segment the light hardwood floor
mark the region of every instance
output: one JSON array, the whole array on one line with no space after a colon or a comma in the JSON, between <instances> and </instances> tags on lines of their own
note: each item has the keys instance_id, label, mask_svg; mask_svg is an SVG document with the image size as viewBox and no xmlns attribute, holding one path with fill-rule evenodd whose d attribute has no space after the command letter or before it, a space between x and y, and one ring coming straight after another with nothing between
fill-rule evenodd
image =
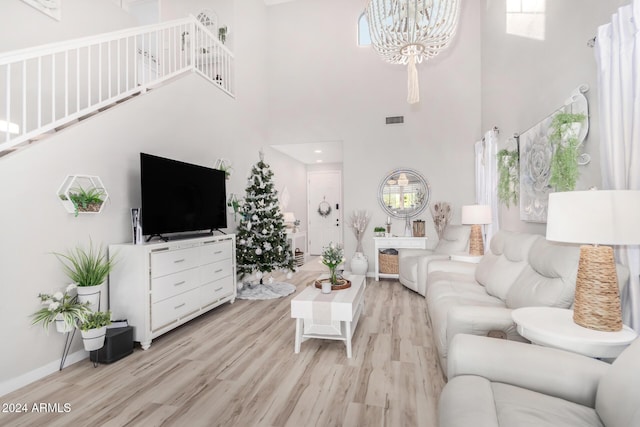
<instances>
[{"instance_id":1,"label":"light hardwood floor","mask_svg":"<svg viewBox=\"0 0 640 427\"><path fill-rule=\"evenodd\" d=\"M294 354L295 321L290 318L290 300L294 295L276 300L258 301L237 300L233 305L226 304L155 340L147 352L136 348L133 354L113 364L94 367L90 361L79 362L22 389L0 398L1 403L58 403L71 405L68 413L0 414L0 425L19 426L366 426L436 426L437 400L444 382L437 359L423 297L408 290L395 281L383 280L376 282L369 278L367 282L365 311L353 337L353 359L347 359L343 341L305 340L299 354ZM296 284L299 291L317 276L317 272L301 271L288 282Z\"/></svg>"}]
</instances>

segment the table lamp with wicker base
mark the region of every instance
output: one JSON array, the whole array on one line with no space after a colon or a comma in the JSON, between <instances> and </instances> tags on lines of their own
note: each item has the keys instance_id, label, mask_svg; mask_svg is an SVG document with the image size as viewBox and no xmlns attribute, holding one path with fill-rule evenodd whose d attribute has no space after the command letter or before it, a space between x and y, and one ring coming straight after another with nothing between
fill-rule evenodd
<instances>
[{"instance_id":1,"label":"table lamp with wicker base","mask_svg":"<svg viewBox=\"0 0 640 427\"><path fill-rule=\"evenodd\" d=\"M593 330L613 332L623 329L618 281L613 248L605 245L631 245L640 243L640 228L637 224L637 216L640 211L640 191L622 190L609 190L605 191L589 190L551 193L549 197L546 239L553 241L588 244L580 247L580 256L576 283L573 320L576 324Z\"/></svg>"},{"instance_id":2,"label":"table lamp with wicker base","mask_svg":"<svg viewBox=\"0 0 640 427\"><path fill-rule=\"evenodd\" d=\"M463 224L471 225L471 228L469 244L469 254L473 256L480 256L484 255L484 247L483 240L482 225L491 223L491 208L487 205L468 205L462 207L461 222Z\"/></svg>"},{"instance_id":3,"label":"table lamp with wicker base","mask_svg":"<svg viewBox=\"0 0 640 427\"><path fill-rule=\"evenodd\" d=\"M585 245L580 247L580 257L576 283L573 319L576 324L590 329L609 332L622 330L622 323L621 306L616 268L614 259L613 248L609 246L597 246Z\"/></svg>"}]
</instances>

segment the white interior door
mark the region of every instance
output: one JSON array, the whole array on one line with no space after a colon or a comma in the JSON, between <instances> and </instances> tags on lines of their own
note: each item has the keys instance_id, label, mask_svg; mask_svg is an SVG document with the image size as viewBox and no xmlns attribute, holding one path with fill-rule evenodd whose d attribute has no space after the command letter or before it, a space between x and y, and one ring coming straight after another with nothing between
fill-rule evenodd
<instances>
[{"instance_id":1,"label":"white interior door","mask_svg":"<svg viewBox=\"0 0 640 427\"><path fill-rule=\"evenodd\" d=\"M332 243L343 244L342 187L342 180L341 171L337 170L331 171L316 171L308 172L308 242L309 254L314 255L321 255L322 249ZM320 214L319 210L323 212L330 211L324 215Z\"/></svg>"}]
</instances>

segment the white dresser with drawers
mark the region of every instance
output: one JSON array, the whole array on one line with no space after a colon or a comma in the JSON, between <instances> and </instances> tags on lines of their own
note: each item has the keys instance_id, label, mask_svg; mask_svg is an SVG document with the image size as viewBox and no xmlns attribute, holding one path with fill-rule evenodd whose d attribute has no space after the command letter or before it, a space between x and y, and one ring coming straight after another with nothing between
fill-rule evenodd
<instances>
[{"instance_id":1,"label":"white dresser with drawers","mask_svg":"<svg viewBox=\"0 0 640 427\"><path fill-rule=\"evenodd\" d=\"M127 319L130 326L134 327L134 341L140 342L142 349L148 349L153 339L198 316L226 302L234 303L236 296L235 252L235 235L219 235L164 242L155 242L138 245L130 244L109 245L109 257L115 257L116 264L109 277L109 305L113 319Z\"/></svg>"}]
</instances>

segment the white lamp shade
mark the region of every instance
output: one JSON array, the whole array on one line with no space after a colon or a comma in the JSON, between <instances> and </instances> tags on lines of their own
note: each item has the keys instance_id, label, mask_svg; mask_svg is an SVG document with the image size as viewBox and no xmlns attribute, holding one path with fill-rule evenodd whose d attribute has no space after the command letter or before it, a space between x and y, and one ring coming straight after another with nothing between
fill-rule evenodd
<instances>
[{"instance_id":1,"label":"white lamp shade","mask_svg":"<svg viewBox=\"0 0 640 427\"><path fill-rule=\"evenodd\" d=\"M586 244L621 245L640 244L640 191L628 190L589 190L585 191L555 192L549 195L546 239L553 241Z\"/></svg>"},{"instance_id":2,"label":"white lamp shade","mask_svg":"<svg viewBox=\"0 0 640 427\"><path fill-rule=\"evenodd\" d=\"M293 212L284 212L283 217L285 223L294 223L296 219L295 220L295 216Z\"/></svg>"},{"instance_id":3,"label":"white lamp shade","mask_svg":"<svg viewBox=\"0 0 640 427\"><path fill-rule=\"evenodd\" d=\"M461 219L462 224L469 224L473 225L478 224L491 224L492 220L492 215L490 206L486 205L465 205L467 206L462 206Z\"/></svg>"}]
</instances>

